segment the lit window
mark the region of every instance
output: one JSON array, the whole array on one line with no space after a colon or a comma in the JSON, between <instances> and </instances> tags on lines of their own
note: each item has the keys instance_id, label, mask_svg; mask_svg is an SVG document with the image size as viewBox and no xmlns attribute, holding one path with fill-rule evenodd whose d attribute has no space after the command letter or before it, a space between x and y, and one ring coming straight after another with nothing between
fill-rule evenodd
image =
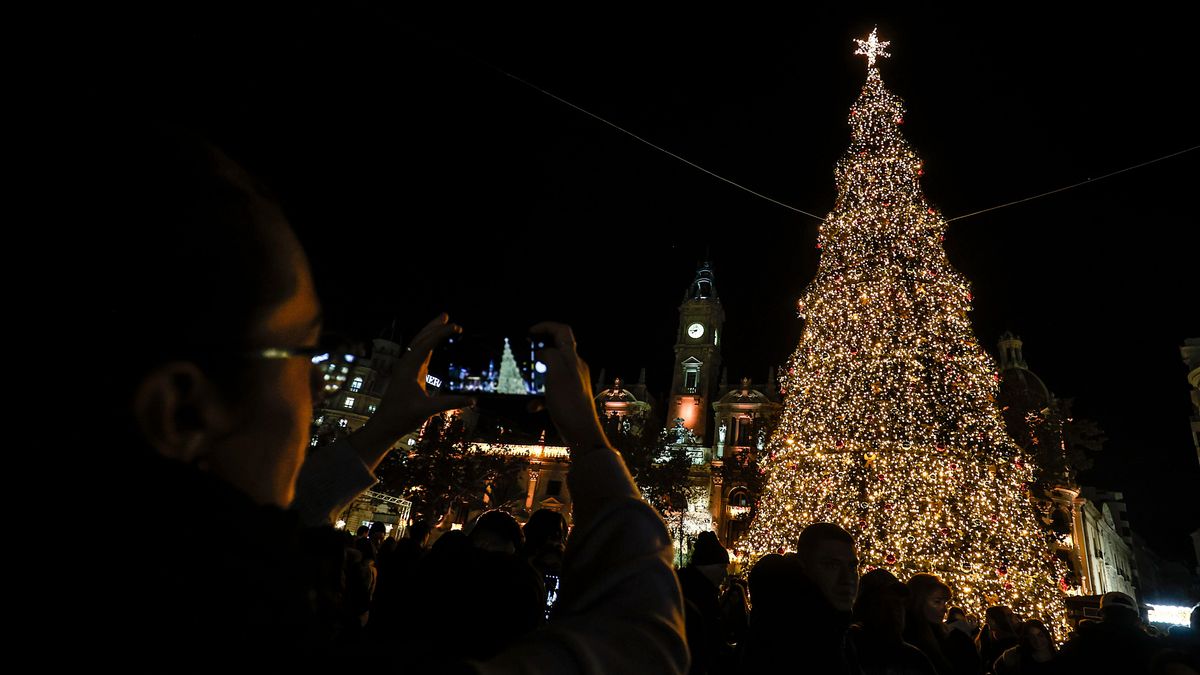
<instances>
[{"instance_id":1,"label":"lit window","mask_svg":"<svg viewBox=\"0 0 1200 675\"><path fill-rule=\"evenodd\" d=\"M684 387L687 392L694 392L698 386L699 372L698 370L689 370L685 371Z\"/></svg>"},{"instance_id":2,"label":"lit window","mask_svg":"<svg viewBox=\"0 0 1200 675\"><path fill-rule=\"evenodd\" d=\"M344 408L348 409L352 409L354 405L355 401L355 397L346 397L344 401Z\"/></svg>"},{"instance_id":3,"label":"lit window","mask_svg":"<svg viewBox=\"0 0 1200 675\"><path fill-rule=\"evenodd\" d=\"M377 406L374 404L370 404L368 407L368 412L373 414L376 410Z\"/></svg>"},{"instance_id":4,"label":"lit window","mask_svg":"<svg viewBox=\"0 0 1200 675\"><path fill-rule=\"evenodd\" d=\"M363 377L355 377L352 381L350 387L350 391L355 392L359 392L363 385Z\"/></svg>"},{"instance_id":5,"label":"lit window","mask_svg":"<svg viewBox=\"0 0 1200 675\"><path fill-rule=\"evenodd\" d=\"M348 424L348 420L344 418L338 420L338 422L339 426L345 428Z\"/></svg>"},{"instance_id":6,"label":"lit window","mask_svg":"<svg viewBox=\"0 0 1200 675\"><path fill-rule=\"evenodd\" d=\"M681 363L683 371L683 390L688 393L695 393L699 387L700 381L700 372L703 364L700 360L690 356Z\"/></svg>"}]
</instances>

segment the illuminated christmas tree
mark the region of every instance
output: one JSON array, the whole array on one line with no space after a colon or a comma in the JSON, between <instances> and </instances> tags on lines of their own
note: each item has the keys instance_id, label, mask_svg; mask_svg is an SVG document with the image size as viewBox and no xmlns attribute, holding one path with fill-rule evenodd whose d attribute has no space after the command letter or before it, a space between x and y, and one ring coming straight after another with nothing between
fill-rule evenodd
<instances>
[{"instance_id":1,"label":"illuminated christmas tree","mask_svg":"<svg viewBox=\"0 0 1200 675\"><path fill-rule=\"evenodd\" d=\"M521 374L507 338L505 340L496 391L503 394L529 394L528 386Z\"/></svg>"},{"instance_id":2,"label":"illuminated christmas tree","mask_svg":"<svg viewBox=\"0 0 1200 675\"><path fill-rule=\"evenodd\" d=\"M786 398L783 414L762 461L769 474L750 531L740 545L755 554L794 549L800 531L811 522L836 522L855 537L864 569L882 565L904 579L918 572L935 572L955 590L955 602L980 613L989 604L1007 604L1026 618L1044 618L1064 627L1061 578L1050 540L1027 493L1033 466L1007 434L995 402L999 377L990 358L975 340L967 314L972 299L966 279L951 267L942 244L947 220L927 202L918 185L923 165L901 134L903 102L884 87L875 59L886 54L874 31L856 52L868 56L867 80L850 113L852 144L836 167L837 203L820 228L817 246L822 250L817 275L797 304L806 322L798 347L790 359L782 383Z\"/></svg>"}]
</instances>

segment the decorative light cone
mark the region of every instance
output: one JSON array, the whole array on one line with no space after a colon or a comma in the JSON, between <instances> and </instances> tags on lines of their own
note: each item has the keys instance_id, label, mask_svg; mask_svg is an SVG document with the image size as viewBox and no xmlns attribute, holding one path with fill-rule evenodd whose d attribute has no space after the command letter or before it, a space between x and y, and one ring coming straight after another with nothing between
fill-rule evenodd
<instances>
[{"instance_id":1,"label":"decorative light cone","mask_svg":"<svg viewBox=\"0 0 1200 675\"><path fill-rule=\"evenodd\" d=\"M869 62L866 82L850 113L851 145L836 167L837 203L821 227L817 245L821 250L818 274L798 302L805 329L782 379L785 402L780 423L761 461L768 473L752 527L738 546L756 555L794 548L801 529L814 522L836 522L854 536L863 570L884 566L904 580L918 572L935 573L953 588L954 602L980 614L987 605L1005 604L1026 618L1041 618L1065 629L1061 563L1055 558L1053 536L1043 525L1028 492L1034 466L1008 436L995 402L999 378L989 355L978 345L967 316L972 299L967 280L950 266L942 242L947 223L920 191L921 162L899 131L905 116L902 101L885 88L874 59L887 56L874 34L859 43Z\"/></svg>"}]
</instances>

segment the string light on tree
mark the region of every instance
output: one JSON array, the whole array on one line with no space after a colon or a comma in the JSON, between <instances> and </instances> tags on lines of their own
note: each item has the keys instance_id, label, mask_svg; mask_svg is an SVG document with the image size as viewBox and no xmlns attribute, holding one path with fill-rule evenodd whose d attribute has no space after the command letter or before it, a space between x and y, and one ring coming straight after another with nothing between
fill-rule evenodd
<instances>
[{"instance_id":1,"label":"string light on tree","mask_svg":"<svg viewBox=\"0 0 1200 675\"><path fill-rule=\"evenodd\" d=\"M903 102L885 88L875 61L888 55L875 30L856 50L868 60L867 80L850 112L851 145L836 167L837 202L819 230L820 264L815 278L796 305L806 322L798 347L790 358L780 388L787 393L782 418L762 460L769 473L752 526L740 545L756 554L793 549L801 529L813 522L837 522L855 537L864 568L888 567L904 580L916 572L935 572L956 591L955 602L980 613L990 604L1007 604L1024 617L1043 619L1065 629L1065 615L1059 583L1065 571L1053 555L1052 535L1044 528L1027 493L1035 467L1007 435L997 407L998 377L990 358L975 339L967 314L972 303L968 283L949 263L943 245L946 219L927 201L918 184L924 166L899 130L904 115Z\"/></svg>"}]
</instances>

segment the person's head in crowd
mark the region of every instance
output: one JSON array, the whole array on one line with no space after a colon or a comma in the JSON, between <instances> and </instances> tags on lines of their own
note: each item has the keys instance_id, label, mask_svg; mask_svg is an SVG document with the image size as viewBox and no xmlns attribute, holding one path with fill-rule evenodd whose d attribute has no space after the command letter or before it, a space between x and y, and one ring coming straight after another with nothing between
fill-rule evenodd
<instances>
[{"instance_id":1,"label":"person's head in crowd","mask_svg":"<svg viewBox=\"0 0 1200 675\"><path fill-rule=\"evenodd\" d=\"M952 607L948 610L945 624L953 629L958 630L969 637L974 638L978 632L978 623L974 615L968 614L962 607Z\"/></svg>"},{"instance_id":2,"label":"person's head in crowd","mask_svg":"<svg viewBox=\"0 0 1200 675\"><path fill-rule=\"evenodd\" d=\"M909 589L890 572L878 567L859 578L858 594L853 606L854 619L869 629L899 640L904 631L906 607Z\"/></svg>"},{"instance_id":3,"label":"person's head in crowd","mask_svg":"<svg viewBox=\"0 0 1200 675\"><path fill-rule=\"evenodd\" d=\"M699 570L710 582L719 587L726 577L729 563L729 557L725 548L721 546L715 533L710 530L699 533L694 546L690 564Z\"/></svg>"},{"instance_id":4,"label":"person's head in crowd","mask_svg":"<svg viewBox=\"0 0 1200 675\"><path fill-rule=\"evenodd\" d=\"M1042 621L1031 619L1022 623L1018 630L1019 644L1022 650L1033 655L1040 661L1044 661L1050 658L1056 650L1055 643L1049 630Z\"/></svg>"},{"instance_id":5,"label":"person's head in crowd","mask_svg":"<svg viewBox=\"0 0 1200 675\"><path fill-rule=\"evenodd\" d=\"M80 271L89 279L85 303L100 327L100 353L122 367L111 370L107 393L83 414L107 417L107 426L118 420L132 447L192 466L236 488L257 503L286 507L292 502L296 477L307 450L314 393L314 370L310 355L296 352L317 344L321 326L321 311L305 254L276 201L260 183L218 150L194 135L161 125L111 128L83 154L93 176L84 199L98 222L118 224L124 244L103 246L82 257Z\"/></svg>"},{"instance_id":6,"label":"person's head in crowd","mask_svg":"<svg viewBox=\"0 0 1200 675\"><path fill-rule=\"evenodd\" d=\"M408 535L411 540L416 543L419 548L424 548L427 542L431 529L430 525L425 521L419 519L411 525L408 530Z\"/></svg>"},{"instance_id":7,"label":"person's head in crowd","mask_svg":"<svg viewBox=\"0 0 1200 675\"><path fill-rule=\"evenodd\" d=\"M565 543L568 532L567 520L561 513L548 509L537 509L522 528L527 550L529 555L534 555L546 547L562 549Z\"/></svg>"},{"instance_id":8,"label":"person's head in crowd","mask_svg":"<svg viewBox=\"0 0 1200 675\"><path fill-rule=\"evenodd\" d=\"M469 535L472 546L481 550L514 554L523 549L523 537L520 525L512 515L506 512L498 510L492 510L484 513L477 519Z\"/></svg>"},{"instance_id":9,"label":"person's head in crowd","mask_svg":"<svg viewBox=\"0 0 1200 675\"><path fill-rule=\"evenodd\" d=\"M369 540L365 538L355 539L355 548L361 555L362 562L373 561L377 559L376 549Z\"/></svg>"},{"instance_id":10,"label":"person's head in crowd","mask_svg":"<svg viewBox=\"0 0 1200 675\"><path fill-rule=\"evenodd\" d=\"M776 553L770 553L759 558L750 569L747 579L751 605L754 612L770 612L782 597L783 591L793 574L793 567L784 556Z\"/></svg>"},{"instance_id":11,"label":"person's head in crowd","mask_svg":"<svg viewBox=\"0 0 1200 675\"><path fill-rule=\"evenodd\" d=\"M370 529L371 529L369 525L362 525L356 529L356 538L368 538L370 533Z\"/></svg>"},{"instance_id":12,"label":"person's head in crowd","mask_svg":"<svg viewBox=\"0 0 1200 675\"><path fill-rule=\"evenodd\" d=\"M385 524L380 522L373 522L370 527L369 538L372 544L378 547L382 544L387 535L387 528Z\"/></svg>"},{"instance_id":13,"label":"person's head in crowd","mask_svg":"<svg viewBox=\"0 0 1200 675\"><path fill-rule=\"evenodd\" d=\"M1118 591L1111 591L1106 593L1101 597L1100 608L1102 619L1105 623L1124 625L1134 625L1139 623L1140 619L1137 604L1129 595Z\"/></svg>"},{"instance_id":14,"label":"person's head in crowd","mask_svg":"<svg viewBox=\"0 0 1200 675\"><path fill-rule=\"evenodd\" d=\"M908 607L910 618L919 619L928 624L941 624L946 614L947 605L951 597L951 589L935 575L922 573L912 576L907 583L910 594L908 601Z\"/></svg>"},{"instance_id":15,"label":"person's head in crowd","mask_svg":"<svg viewBox=\"0 0 1200 675\"><path fill-rule=\"evenodd\" d=\"M853 537L842 528L832 523L814 523L805 528L800 534L797 544L797 555L805 574L818 589L829 604L838 611L851 612L858 587L858 562Z\"/></svg>"},{"instance_id":16,"label":"person's head in crowd","mask_svg":"<svg viewBox=\"0 0 1200 675\"><path fill-rule=\"evenodd\" d=\"M988 607L985 612L985 618L987 627L990 632L997 636L1014 636L1017 632L1017 624L1010 608L1002 605Z\"/></svg>"}]
</instances>

